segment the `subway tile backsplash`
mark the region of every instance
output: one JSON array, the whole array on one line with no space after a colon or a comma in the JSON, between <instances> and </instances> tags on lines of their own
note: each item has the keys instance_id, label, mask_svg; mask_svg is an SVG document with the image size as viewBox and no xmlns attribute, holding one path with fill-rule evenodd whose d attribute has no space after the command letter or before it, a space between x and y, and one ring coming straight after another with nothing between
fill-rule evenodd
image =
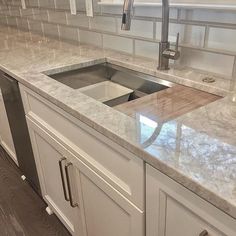
<instances>
[{"instance_id":1,"label":"subway tile backsplash","mask_svg":"<svg viewBox=\"0 0 236 236\"><path fill-rule=\"evenodd\" d=\"M98 0L94 0L94 7L95 13L93 18L87 17L85 11L85 0L76 0L78 8L77 15L71 15L70 10L70 1L64 0L26 0L27 9L23 10L20 6L20 0L12 2L0 1L0 24L16 27L26 31L30 31L47 36L76 43L80 42L94 45L100 47L116 50L134 55L150 58L156 60L158 59L158 45L161 35L161 7L135 7L133 13L133 17L130 31L121 31L121 20L122 6L102 6L97 4ZM230 78L235 70L236 45L235 41L236 35L236 12L219 10L193 9L180 9L172 8L170 14L171 22L169 39L174 47L177 33L180 33L181 58L178 64L222 75Z\"/></svg>"},{"instance_id":2,"label":"subway tile backsplash","mask_svg":"<svg viewBox=\"0 0 236 236\"><path fill-rule=\"evenodd\" d=\"M209 32L208 44L207 44L209 48L219 49L223 50L227 50L232 52L236 52L236 29L226 29L214 27L210 27Z\"/></svg>"}]
</instances>

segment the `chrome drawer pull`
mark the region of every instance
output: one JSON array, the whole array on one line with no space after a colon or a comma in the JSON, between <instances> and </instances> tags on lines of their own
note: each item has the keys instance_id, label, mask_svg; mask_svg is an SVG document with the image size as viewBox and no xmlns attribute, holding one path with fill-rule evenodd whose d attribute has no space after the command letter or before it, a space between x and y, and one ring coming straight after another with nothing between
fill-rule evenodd
<instances>
[{"instance_id":1,"label":"chrome drawer pull","mask_svg":"<svg viewBox=\"0 0 236 236\"><path fill-rule=\"evenodd\" d=\"M65 169L67 181L68 190L70 203L71 207L73 207L73 208L78 206L78 204L73 202L73 200L71 188L70 182L69 171L69 167L72 166L72 163L68 163L65 167Z\"/></svg>"},{"instance_id":2,"label":"chrome drawer pull","mask_svg":"<svg viewBox=\"0 0 236 236\"><path fill-rule=\"evenodd\" d=\"M67 195L66 186L64 177L63 173L63 169L62 162L67 160L66 159L64 156L59 162L60 173L62 182L63 191L65 200L68 201L70 200L68 196Z\"/></svg>"},{"instance_id":3,"label":"chrome drawer pull","mask_svg":"<svg viewBox=\"0 0 236 236\"><path fill-rule=\"evenodd\" d=\"M200 236L208 236L209 235L207 230L202 231L199 235Z\"/></svg>"}]
</instances>

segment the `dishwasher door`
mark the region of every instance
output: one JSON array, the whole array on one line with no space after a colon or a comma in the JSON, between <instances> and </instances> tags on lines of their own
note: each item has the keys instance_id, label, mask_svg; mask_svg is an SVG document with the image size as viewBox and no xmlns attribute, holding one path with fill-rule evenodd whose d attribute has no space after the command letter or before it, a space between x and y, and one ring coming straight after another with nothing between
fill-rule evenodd
<instances>
[{"instance_id":1,"label":"dishwasher door","mask_svg":"<svg viewBox=\"0 0 236 236\"><path fill-rule=\"evenodd\" d=\"M0 71L0 85L5 106L7 114L9 124L12 136L17 158L20 170L21 170L23 175L25 175L28 181L36 191L38 193L41 195L39 181L38 177L30 139L23 106L18 83L16 80L3 72Z\"/></svg>"}]
</instances>

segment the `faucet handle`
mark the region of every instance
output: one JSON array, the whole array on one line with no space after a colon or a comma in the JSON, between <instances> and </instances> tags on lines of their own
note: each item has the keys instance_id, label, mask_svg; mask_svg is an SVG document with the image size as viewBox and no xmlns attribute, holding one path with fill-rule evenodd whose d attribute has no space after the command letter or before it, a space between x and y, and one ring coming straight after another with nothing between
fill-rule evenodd
<instances>
[{"instance_id":1,"label":"faucet handle","mask_svg":"<svg viewBox=\"0 0 236 236\"><path fill-rule=\"evenodd\" d=\"M177 35L175 49L175 51L178 52L179 46L179 41L180 33L178 31Z\"/></svg>"},{"instance_id":2,"label":"faucet handle","mask_svg":"<svg viewBox=\"0 0 236 236\"><path fill-rule=\"evenodd\" d=\"M176 60L180 57L179 46L179 34L180 36L179 32L177 35L175 49L171 49L169 48L165 50L164 51L162 54L165 58L169 59Z\"/></svg>"}]
</instances>

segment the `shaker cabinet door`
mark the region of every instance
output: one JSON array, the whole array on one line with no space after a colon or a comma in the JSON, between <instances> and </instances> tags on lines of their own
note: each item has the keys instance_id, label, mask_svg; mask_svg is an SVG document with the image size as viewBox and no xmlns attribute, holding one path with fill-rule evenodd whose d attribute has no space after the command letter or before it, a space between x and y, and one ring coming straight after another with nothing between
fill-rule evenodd
<instances>
[{"instance_id":1,"label":"shaker cabinet door","mask_svg":"<svg viewBox=\"0 0 236 236\"><path fill-rule=\"evenodd\" d=\"M77 171L78 181L80 181L81 188L83 201L83 206L86 225L87 236L144 236L144 219L145 219L144 215L145 213L127 199L100 176L86 165L86 164L79 160L76 165Z\"/></svg>"},{"instance_id":2,"label":"shaker cabinet door","mask_svg":"<svg viewBox=\"0 0 236 236\"><path fill-rule=\"evenodd\" d=\"M1 88L0 91L0 143L6 151L16 164L18 164L14 146L13 140L10 128L4 103L1 91Z\"/></svg>"},{"instance_id":3,"label":"shaker cabinet door","mask_svg":"<svg viewBox=\"0 0 236 236\"><path fill-rule=\"evenodd\" d=\"M72 207L70 203L69 191L69 187L75 189L74 177L74 168L68 167L70 163L71 154L67 152L67 150L57 142L44 131L31 121L27 118L30 134L31 140L36 161L37 169L40 181L41 189L44 199L53 211L73 235L79 235L79 227L80 223L79 206ZM72 193L74 198L76 198L77 202L77 190ZM69 174L70 177L68 177L66 172L67 167ZM70 183L68 187L68 178L69 178Z\"/></svg>"}]
</instances>

